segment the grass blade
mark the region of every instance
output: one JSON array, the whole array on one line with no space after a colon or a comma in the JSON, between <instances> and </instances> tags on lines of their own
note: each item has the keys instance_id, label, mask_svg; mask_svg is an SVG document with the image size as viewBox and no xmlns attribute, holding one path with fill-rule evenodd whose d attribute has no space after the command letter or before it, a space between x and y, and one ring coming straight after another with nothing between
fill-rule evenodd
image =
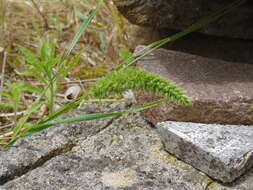
<instances>
[{"instance_id":1,"label":"grass blade","mask_svg":"<svg viewBox=\"0 0 253 190\"><path fill-rule=\"evenodd\" d=\"M81 36L84 31L85 30L86 30L88 26L91 22L97 13L97 12L100 8L102 6L103 2L104 1L100 0L98 6L95 10L91 11L90 15L87 19L83 19L83 22L79 28L72 41L64 56L66 57L70 55L71 52Z\"/></svg>"},{"instance_id":2,"label":"grass blade","mask_svg":"<svg viewBox=\"0 0 253 190\"><path fill-rule=\"evenodd\" d=\"M27 121L31 115L33 113L40 108L40 107L43 103L44 102L39 102L35 104L34 104L29 108L27 110L24 115L24 116L21 117L18 121L17 125L13 130L14 133L13 136L15 138L21 130L22 129L24 125Z\"/></svg>"},{"instance_id":3,"label":"grass blade","mask_svg":"<svg viewBox=\"0 0 253 190\"><path fill-rule=\"evenodd\" d=\"M33 127L23 133L20 137L30 136L31 135L38 132L55 125L58 124L70 123L80 121L86 121L91 120L104 118L109 117L120 116L124 114L132 113L137 112L150 108L159 104L165 101L167 101L167 99L160 99L160 100L147 104L146 105L131 109L127 111L118 112L108 113L98 113L82 115L69 118L61 120L57 120L43 123Z\"/></svg>"},{"instance_id":4,"label":"grass blade","mask_svg":"<svg viewBox=\"0 0 253 190\"><path fill-rule=\"evenodd\" d=\"M39 123L40 124L48 122L56 118L65 113L78 106L82 99L82 97L79 98L65 105L61 108L50 115L44 120Z\"/></svg>"}]
</instances>

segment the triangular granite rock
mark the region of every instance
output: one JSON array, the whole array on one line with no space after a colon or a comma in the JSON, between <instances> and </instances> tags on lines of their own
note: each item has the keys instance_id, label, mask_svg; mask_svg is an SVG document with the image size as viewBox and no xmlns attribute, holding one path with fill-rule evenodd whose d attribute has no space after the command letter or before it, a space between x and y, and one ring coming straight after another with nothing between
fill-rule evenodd
<instances>
[{"instance_id":1,"label":"triangular granite rock","mask_svg":"<svg viewBox=\"0 0 253 190\"><path fill-rule=\"evenodd\" d=\"M240 176L253 166L253 126L220 125L212 124L205 124L182 122L177 122L169 121L157 124L158 130L159 132L166 150L196 168L202 171L208 175L216 179L226 183L231 182L236 178Z\"/></svg>"}]
</instances>

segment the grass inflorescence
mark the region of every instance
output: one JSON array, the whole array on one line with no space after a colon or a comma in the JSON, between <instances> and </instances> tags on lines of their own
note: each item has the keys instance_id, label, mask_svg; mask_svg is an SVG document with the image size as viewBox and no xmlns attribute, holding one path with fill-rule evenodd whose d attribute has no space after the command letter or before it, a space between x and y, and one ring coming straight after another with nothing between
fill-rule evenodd
<instances>
[{"instance_id":1,"label":"grass inflorescence","mask_svg":"<svg viewBox=\"0 0 253 190\"><path fill-rule=\"evenodd\" d=\"M191 101L184 93L183 89L177 86L175 83L157 75L150 73L139 68L129 67L122 70L112 72L107 75L98 81L95 85L91 90L92 95L98 98L104 98L114 94L120 94L129 89L136 90L143 90L155 93L161 95L174 102L178 104L185 105L190 105Z\"/></svg>"}]
</instances>

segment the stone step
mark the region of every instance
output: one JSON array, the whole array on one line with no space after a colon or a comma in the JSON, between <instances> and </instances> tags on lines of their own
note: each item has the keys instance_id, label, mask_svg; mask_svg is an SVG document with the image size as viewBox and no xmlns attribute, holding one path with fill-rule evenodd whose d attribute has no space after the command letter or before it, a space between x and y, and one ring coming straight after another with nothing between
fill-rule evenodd
<instances>
[{"instance_id":1,"label":"stone step","mask_svg":"<svg viewBox=\"0 0 253 190\"><path fill-rule=\"evenodd\" d=\"M253 64L246 64L222 61L175 51L163 49L158 49L153 52L151 56L145 58L139 61L137 65L148 71L169 79L174 81L180 86L185 89L187 95L193 99L193 106L187 107L174 104L170 102L167 102L143 112L147 120L154 124L163 121L171 120L176 121L182 121L206 123L233 124L253 124L253 68ZM140 104L156 100L161 97L154 94L141 91L135 93L137 101Z\"/></svg>"},{"instance_id":2,"label":"stone step","mask_svg":"<svg viewBox=\"0 0 253 190\"><path fill-rule=\"evenodd\" d=\"M168 152L176 156L181 160L182 160L205 173L209 176L225 183L231 182L244 173L253 166L253 126L225 125L209 124L205 124L185 122L180 122L168 121L156 124L161 138L165 148Z\"/></svg>"}]
</instances>

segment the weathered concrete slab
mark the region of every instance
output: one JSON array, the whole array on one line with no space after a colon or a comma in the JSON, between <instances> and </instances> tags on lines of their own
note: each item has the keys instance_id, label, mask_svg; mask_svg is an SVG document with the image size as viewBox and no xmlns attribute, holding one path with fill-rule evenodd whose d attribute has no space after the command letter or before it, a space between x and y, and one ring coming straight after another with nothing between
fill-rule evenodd
<instances>
[{"instance_id":1,"label":"weathered concrete slab","mask_svg":"<svg viewBox=\"0 0 253 190\"><path fill-rule=\"evenodd\" d=\"M252 91L253 87L253 64L242 64L222 61L214 59L211 59L184 53L162 49L158 49L151 54L150 59L146 58L138 62L138 65L148 71L159 75L174 81L186 90L186 94L193 99L193 106L189 107L180 106L167 102L143 112L147 120L155 124L158 122L171 120L178 121L186 121L204 123L235 124L253 124L253 111L252 107L253 103L253 95ZM137 102L141 104L145 102L150 102L155 100L160 97L146 92L137 92L136 95Z\"/></svg>"},{"instance_id":2,"label":"weathered concrete slab","mask_svg":"<svg viewBox=\"0 0 253 190\"><path fill-rule=\"evenodd\" d=\"M169 121L156 124L166 150L175 155L180 159L199 169L210 176L225 183L234 181L233 180L243 174L253 166L253 126L220 125L210 124L203 124L183 122L177 122Z\"/></svg>"}]
</instances>

